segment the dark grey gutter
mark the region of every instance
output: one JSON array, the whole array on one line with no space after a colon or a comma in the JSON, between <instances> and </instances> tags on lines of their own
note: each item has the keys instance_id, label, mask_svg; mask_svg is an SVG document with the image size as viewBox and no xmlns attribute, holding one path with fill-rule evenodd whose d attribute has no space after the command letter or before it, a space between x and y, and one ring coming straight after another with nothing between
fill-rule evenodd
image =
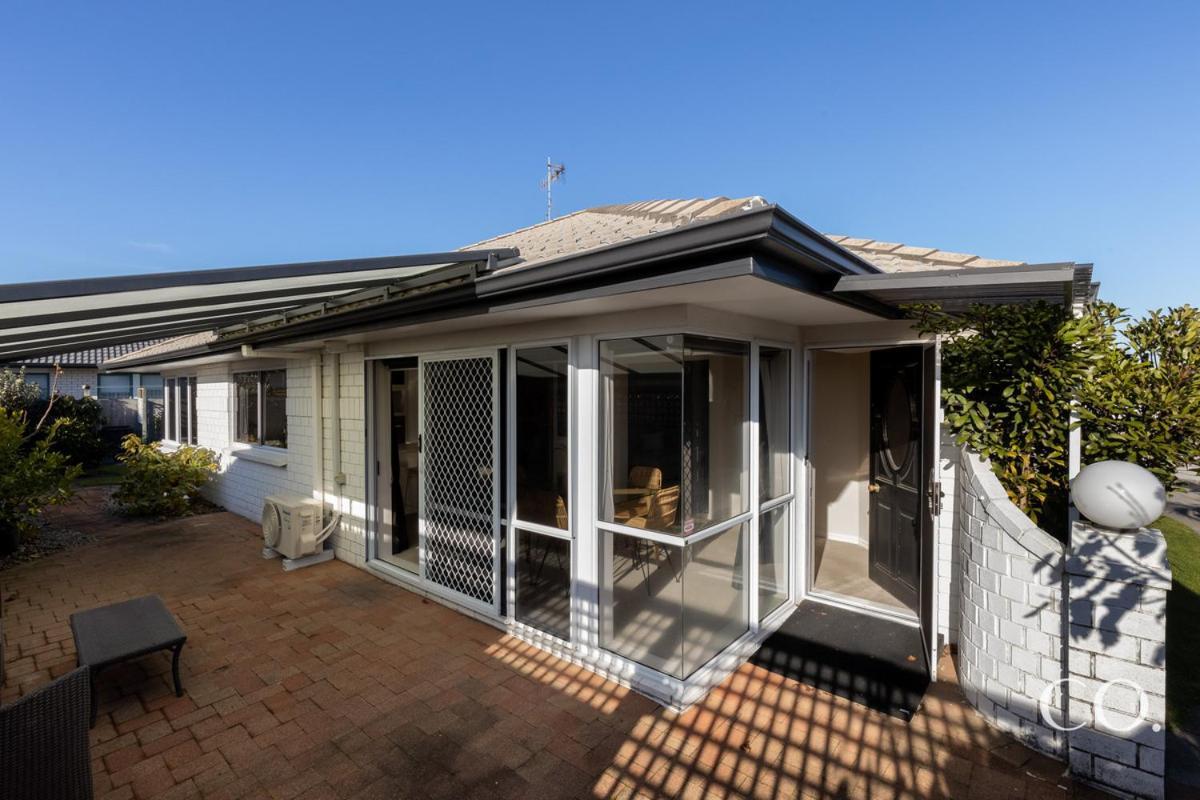
<instances>
[{"instance_id":1,"label":"dark grey gutter","mask_svg":"<svg viewBox=\"0 0 1200 800\"><path fill-rule=\"evenodd\" d=\"M272 280L328 274L336 274L443 264L454 264L471 261L487 263L489 259L500 260L516 257L519 251L511 248L500 249L459 251L380 257L213 269L11 284L0 286L0 303L41 300L189 286Z\"/></svg>"}]
</instances>

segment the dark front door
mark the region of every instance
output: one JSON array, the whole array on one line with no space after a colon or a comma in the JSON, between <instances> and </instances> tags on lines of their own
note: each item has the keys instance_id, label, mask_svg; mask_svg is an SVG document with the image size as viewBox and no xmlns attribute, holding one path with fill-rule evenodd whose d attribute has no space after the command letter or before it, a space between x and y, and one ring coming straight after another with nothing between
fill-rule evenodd
<instances>
[{"instance_id":1,"label":"dark front door","mask_svg":"<svg viewBox=\"0 0 1200 800\"><path fill-rule=\"evenodd\" d=\"M924 465L923 450L922 347L900 347L871 352L870 396L871 423L869 573L871 579L919 615Z\"/></svg>"}]
</instances>

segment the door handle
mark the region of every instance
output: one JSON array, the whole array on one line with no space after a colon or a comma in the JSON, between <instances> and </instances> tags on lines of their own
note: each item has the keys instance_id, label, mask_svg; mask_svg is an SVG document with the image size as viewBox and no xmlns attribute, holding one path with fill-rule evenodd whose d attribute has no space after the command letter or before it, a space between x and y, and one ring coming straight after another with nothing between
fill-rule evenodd
<instances>
[{"instance_id":1,"label":"door handle","mask_svg":"<svg viewBox=\"0 0 1200 800\"><path fill-rule=\"evenodd\" d=\"M869 493L878 493L880 490L880 485L876 483L869 483L867 488Z\"/></svg>"}]
</instances>

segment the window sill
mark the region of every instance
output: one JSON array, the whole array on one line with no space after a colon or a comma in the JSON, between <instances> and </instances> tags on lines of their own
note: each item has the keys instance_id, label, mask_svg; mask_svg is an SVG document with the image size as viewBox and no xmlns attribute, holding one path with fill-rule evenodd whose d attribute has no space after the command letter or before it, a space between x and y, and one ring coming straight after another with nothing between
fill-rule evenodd
<instances>
[{"instance_id":1,"label":"window sill","mask_svg":"<svg viewBox=\"0 0 1200 800\"><path fill-rule=\"evenodd\" d=\"M287 450L258 445L236 445L225 450L225 455L235 459L239 459L276 467L286 467L288 462Z\"/></svg>"},{"instance_id":2,"label":"window sill","mask_svg":"<svg viewBox=\"0 0 1200 800\"><path fill-rule=\"evenodd\" d=\"M181 446L180 442L163 439L158 442L160 449L165 452L173 452L179 450Z\"/></svg>"}]
</instances>

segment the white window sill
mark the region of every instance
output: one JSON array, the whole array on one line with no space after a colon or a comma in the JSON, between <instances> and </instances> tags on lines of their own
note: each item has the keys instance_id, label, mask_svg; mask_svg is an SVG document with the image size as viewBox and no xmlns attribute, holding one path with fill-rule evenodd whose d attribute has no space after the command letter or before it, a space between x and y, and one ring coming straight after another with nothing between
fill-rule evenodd
<instances>
[{"instance_id":1,"label":"white window sill","mask_svg":"<svg viewBox=\"0 0 1200 800\"><path fill-rule=\"evenodd\" d=\"M224 453L228 457L249 461L275 467L286 467L288 462L288 455L285 449L256 445L236 445L225 449Z\"/></svg>"},{"instance_id":2,"label":"white window sill","mask_svg":"<svg viewBox=\"0 0 1200 800\"><path fill-rule=\"evenodd\" d=\"M158 442L160 449L165 452L173 452L178 450L182 446L179 442L163 439Z\"/></svg>"}]
</instances>

